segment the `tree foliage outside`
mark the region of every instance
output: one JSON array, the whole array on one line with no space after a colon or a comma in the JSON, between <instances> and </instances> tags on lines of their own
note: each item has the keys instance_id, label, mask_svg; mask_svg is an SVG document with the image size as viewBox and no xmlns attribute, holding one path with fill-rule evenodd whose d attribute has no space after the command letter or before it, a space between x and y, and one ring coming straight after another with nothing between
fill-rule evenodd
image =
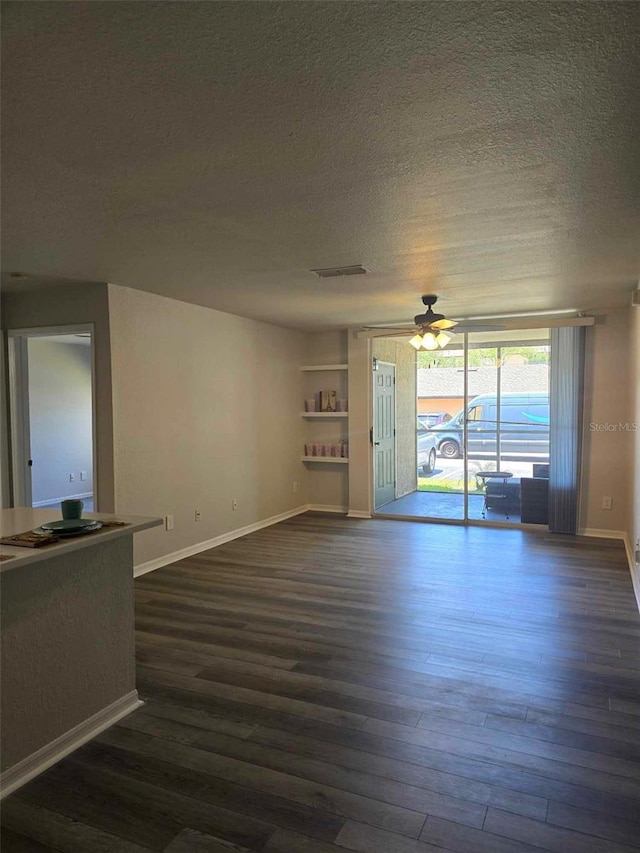
<instances>
[{"instance_id":1,"label":"tree foliage outside","mask_svg":"<svg viewBox=\"0 0 640 853\"><path fill-rule=\"evenodd\" d=\"M456 369L461 369L464 365L462 350L459 355L448 354L442 351L418 351L417 356L417 368L438 368L442 367ZM503 363L512 356L519 356L529 364L549 364L549 348L545 346L530 346L523 345L502 347L502 359ZM470 349L468 355L469 366L473 368L484 366L496 366L497 354L495 346L487 348Z\"/></svg>"}]
</instances>

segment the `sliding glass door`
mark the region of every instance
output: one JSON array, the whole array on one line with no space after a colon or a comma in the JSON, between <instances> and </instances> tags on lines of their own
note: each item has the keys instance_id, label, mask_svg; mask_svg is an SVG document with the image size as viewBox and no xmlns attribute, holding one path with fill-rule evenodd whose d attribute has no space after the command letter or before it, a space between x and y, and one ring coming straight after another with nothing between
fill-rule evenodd
<instances>
[{"instance_id":1,"label":"sliding glass door","mask_svg":"<svg viewBox=\"0 0 640 853\"><path fill-rule=\"evenodd\" d=\"M417 442L418 472L416 490L384 508L383 513L428 519L512 524L521 522L521 481L548 476L549 450L549 341L547 331L471 333L458 336L445 350L417 354Z\"/></svg>"},{"instance_id":2,"label":"sliding glass door","mask_svg":"<svg viewBox=\"0 0 640 853\"><path fill-rule=\"evenodd\" d=\"M469 372L467 415L468 505L468 519L518 523L521 519L521 480L548 474L549 450L549 337L536 329L536 339L513 340L513 333L492 333L491 343L480 333L468 334Z\"/></svg>"}]
</instances>

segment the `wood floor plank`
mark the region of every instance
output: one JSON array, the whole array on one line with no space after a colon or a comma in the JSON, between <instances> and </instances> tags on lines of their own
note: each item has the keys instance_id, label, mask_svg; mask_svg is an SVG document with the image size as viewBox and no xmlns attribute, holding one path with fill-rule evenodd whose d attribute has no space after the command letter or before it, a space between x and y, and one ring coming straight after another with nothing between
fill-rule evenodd
<instances>
[{"instance_id":1,"label":"wood floor plank","mask_svg":"<svg viewBox=\"0 0 640 853\"><path fill-rule=\"evenodd\" d=\"M138 666L141 678L146 676L157 684L177 687L187 691L229 699L237 702L275 710L297 716L306 717L356 729L361 727L367 719L366 715L335 709L311 702L296 700L257 690L229 685L218 682L214 683L203 679L191 678L163 670L150 670L143 666Z\"/></svg>"},{"instance_id":2,"label":"wood floor plank","mask_svg":"<svg viewBox=\"0 0 640 853\"><path fill-rule=\"evenodd\" d=\"M549 805L547 816L548 823L604 839L629 845L632 847L640 845L640 812L636 821L623 820L618 817L581 808L571 806L553 801Z\"/></svg>"},{"instance_id":3,"label":"wood floor plank","mask_svg":"<svg viewBox=\"0 0 640 853\"><path fill-rule=\"evenodd\" d=\"M17 798L32 804L55 810L66 816L138 845L161 851L183 827L180 817L164 813L151 802L146 810L139 809L123 795L122 787L109 789L99 784L100 771L85 772L70 760L54 767L18 792Z\"/></svg>"},{"instance_id":4,"label":"wood floor plank","mask_svg":"<svg viewBox=\"0 0 640 853\"><path fill-rule=\"evenodd\" d=\"M55 810L54 804L49 808L27 801L20 797L14 795L4 801L2 807L2 825L27 838L64 853L106 853L106 851L118 851L118 853L148 853L151 848L130 842L118 835L109 833Z\"/></svg>"},{"instance_id":5,"label":"wood floor plank","mask_svg":"<svg viewBox=\"0 0 640 853\"><path fill-rule=\"evenodd\" d=\"M44 845L23 835L4 827L0 829L0 850L4 853L52 853L52 848Z\"/></svg>"},{"instance_id":6,"label":"wood floor plank","mask_svg":"<svg viewBox=\"0 0 640 853\"><path fill-rule=\"evenodd\" d=\"M136 649L142 648L155 649L159 646L163 649L163 653L178 657L183 655L186 659L201 662L204 667L210 663L210 658L226 658L260 664L273 668L292 669L298 661L293 659L288 659L276 656L250 652L246 650L212 643L207 644L183 639L138 631L137 636Z\"/></svg>"},{"instance_id":7,"label":"wood floor plank","mask_svg":"<svg viewBox=\"0 0 640 853\"><path fill-rule=\"evenodd\" d=\"M624 549L616 542L504 530L351 519L307 513L144 575L136 580L137 688L146 704L5 800L2 819L7 846L31 845L34 853L187 853L334 853L341 850L384 853L623 853L640 849L640 623Z\"/></svg>"},{"instance_id":8,"label":"wood floor plank","mask_svg":"<svg viewBox=\"0 0 640 853\"><path fill-rule=\"evenodd\" d=\"M312 757L319 757L351 769L361 769L373 774L404 782L475 803L486 805L491 804L518 813L544 819L549 804L546 799L512 790L508 788L478 781L462 776L364 751L282 731L258 727L251 736L252 741L277 746L283 749Z\"/></svg>"},{"instance_id":9,"label":"wood floor plank","mask_svg":"<svg viewBox=\"0 0 640 853\"><path fill-rule=\"evenodd\" d=\"M637 728L623 725L618 721L612 721L612 712L606 712L605 716L598 722L572 713L568 705L562 715L550 712L542 712L531 708L527 713L526 721L538 726L595 736L619 742L627 742L636 746L640 745L640 732Z\"/></svg>"},{"instance_id":10,"label":"wood floor plank","mask_svg":"<svg viewBox=\"0 0 640 853\"><path fill-rule=\"evenodd\" d=\"M183 744L176 744L147 735L114 727L98 737L97 741L138 754L159 759L249 788L287 798L295 802L342 816L381 826L411 837L417 837L426 817L426 812L391 804L343 789L319 783L267 768Z\"/></svg>"},{"instance_id":11,"label":"wood floor plank","mask_svg":"<svg viewBox=\"0 0 640 853\"><path fill-rule=\"evenodd\" d=\"M165 849L162 853L249 853L248 848L239 846L189 828L185 828L176 837Z\"/></svg>"},{"instance_id":12,"label":"wood floor plank","mask_svg":"<svg viewBox=\"0 0 640 853\"><path fill-rule=\"evenodd\" d=\"M526 722L503 718L496 715L489 715L483 727L493 730L542 741L546 743L553 743L603 755L615 756L637 762L640 758L640 742L637 732L619 731L620 736L627 733L627 737L616 736L613 727L609 727L601 734L597 734L593 731L579 731L564 724L549 724L551 719L563 719L558 715L546 715L547 725L533 720L542 718L540 713L532 712L528 717Z\"/></svg>"},{"instance_id":13,"label":"wood floor plank","mask_svg":"<svg viewBox=\"0 0 640 853\"><path fill-rule=\"evenodd\" d=\"M433 845L420 840L406 839L388 832L351 821L347 821L335 842L342 848L363 853L378 853L383 850L387 853L448 853L449 849Z\"/></svg>"},{"instance_id":14,"label":"wood floor plank","mask_svg":"<svg viewBox=\"0 0 640 853\"><path fill-rule=\"evenodd\" d=\"M302 835L285 830L277 830L270 839L264 849L264 853L344 853L344 848L336 845L318 841ZM394 836L398 838L402 838L402 836Z\"/></svg>"},{"instance_id":15,"label":"wood floor plank","mask_svg":"<svg viewBox=\"0 0 640 853\"><path fill-rule=\"evenodd\" d=\"M102 768L97 764L88 765L79 755L71 756L64 764L52 769L37 780L19 792L19 798L55 809L68 817L84 820L97 828L112 827L112 834L129 841L142 840L143 845L155 850L163 850L183 828L188 827L254 850L260 849L275 830L275 826L245 813L241 820L238 813L205 801L184 795L178 783L172 788L160 786ZM92 755L99 746L92 744L88 749L88 754Z\"/></svg>"},{"instance_id":16,"label":"wood floor plank","mask_svg":"<svg viewBox=\"0 0 640 853\"><path fill-rule=\"evenodd\" d=\"M88 770L97 768L101 771L100 778L124 787L132 780L160 787L168 791L176 789L183 795L208 804L229 813L236 813L239 821L246 812L262 826L285 827L304 832L313 837L333 839L345 821L337 815L272 793L268 790L259 790L243 784L235 784L229 778L206 773L130 749L122 749L97 741L76 760ZM167 751L167 759L171 759L171 752Z\"/></svg>"},{"instance_id":17,"label":"wood floor plank","mask_svg":"<svg viewBox=\"0 0 640 853\"><path fill-rule=\"evenodd\" d=\"M589 771L581 771L578 784L541 775L533 770L513 765L502 760L490 761L483 758L473 758L463 752L459 754L419 745L411 741L405 741L360 731L356 732L307 721L301 721L294 731L320 740L350 746L375 755L381 755L415 764L436 773L451 774L478 782L482 782L506 788L511 791L541 798L551 797L559 801L612 814L625 819L634 819L638 811L638 800L634 793L628 796L610 793L597 787L589 787L594 775ZM567 765L567 773L572 776L571 767Z\"/></svg>"},{"instance_id":18,"label":"wood floor plank","mask_svg":"<svg viewBox=\"0 0 640 853\"><path fill-rule=\"evenodd\" d=\"M510 720L500 721L493 717L493 725L476 726L451 720L438 719L424 714L418 724L418 728L466 739L485 744L545 758L549 757L578 766L629 777L640 781L639 751L631 744L626 744L626 749L622 749L609 739L581 738L550 729ZM577 742L566 745L567 740Z\"/></svg>"},{"instance_id":19,"label":"wood floor plank","mask_svg":"<svg viewBox=\"0 0 640 853\"><path fill-rule=\"evenodd\" d=\"M604 839L580 831L564 829L550 824L496 810L489 809L484 828L486 832L491 832L515 841L526 841L555 853L603 853L603 849L610 853L631 853L638 849L636 844L631 845Z\"/></svg>"},{"instance_id":20,"label":"wood floor plank","mask_svg":"<svg viewBox=\"0 0 640 853\"><path fill-rule=\"evenodd\" d=\"M414 744L426 744L443 752L464 755L470 755L482 760L493 762L502 761L506 766L528 769L540 775L577 784L591 785L602 791L633 797L640 797L639 766L633 762L602 760L600 756L594 756L594 761L590 760L591 754L565 748L554 745L547 755L540 755L535 742L524 739L516 743L505 738L507 745L502 745L499 741L489 743L476 739L477 732L470 733L465 729L443 733L430 730L418 729L378 720L369 719L363 727L363 732L388 736ZM529 747L525 753L514 747L522 745ZM573 758L577 758L577 763L572 763Z\"/></svg>"},{"instance_id":21,"label":"wood floor plank","mask_svg":"<svg viewBox=\"0 0 640 853\"><path fill-rule=\"evenodd\" d=\"M148 717L139 712L122 722L119 726L181 743L186 743L217 755L240 759L256 767L274 770L384 802L397 805L423 813L435 814L473 826L482 826L486 813L485 805L461 795L451 795L434 790L426 786L418 786L350 767L347 771L341 765L329 762L319 757L310 758L288 750L279 749L249 740L244 741L210 732L205 732L170 721L159 721L157 717Z\"/></svg>"},{"instance_id":22,"label":"wood floor plank","mask_svg":"<svg viewBox=\"0 0 640 853\"><path fill-rule=\"evenodd\" d=\"M420 836L420 841L459 853L540 853L540 846L491 832L468 827L436 817L431 816L427 820Z\"/></svg>"},{"instance_id":23,"label":"wood floor plank","mask_svg":"<svg viewBox=\"0 0 640 853\"><path fill-rule=\"evenodd\" d=\"M409 725L416 725L421 715L421 709L412 707L412 703L410 698L403 702L402 696L377 693L373 690L369 690L313 676L307 676L303 673L291 672L288 676L278 677L255 666L238 664L226 666L223 660L213 665L192 674L201 679L268 692L287 697L316 703L367 717L373 717Z\"/></svg>"}]
</instances>

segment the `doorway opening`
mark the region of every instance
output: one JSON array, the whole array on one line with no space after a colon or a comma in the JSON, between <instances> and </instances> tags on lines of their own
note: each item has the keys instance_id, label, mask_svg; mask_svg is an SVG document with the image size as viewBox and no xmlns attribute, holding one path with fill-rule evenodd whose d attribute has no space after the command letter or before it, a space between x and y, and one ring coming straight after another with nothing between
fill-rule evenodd
<instances>
[{"instance_id":1,"label":"doorway opening","mask_svg":"<svg viewBox=\"0 0 640 853\"><path fill-rule=\"evenodd\" d=\"M9 357L9 388L11 431L12 502L14 506L57 508L65 498L81 498L86 511L96 511L94 354L92 325L14 330L8 331Z\"/></svg>"}]
</instances>

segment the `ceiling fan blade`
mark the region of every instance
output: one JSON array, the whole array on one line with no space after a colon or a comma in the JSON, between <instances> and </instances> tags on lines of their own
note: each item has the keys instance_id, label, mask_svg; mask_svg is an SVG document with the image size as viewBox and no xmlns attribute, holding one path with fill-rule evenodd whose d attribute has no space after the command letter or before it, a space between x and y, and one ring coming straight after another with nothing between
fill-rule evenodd
<instances>
[{"instance_id":1,"label":"ceiling fan blade","mask_svg":"<svg viewBox=\"0 0 640 853\"><path fill-rule=\"evenodd\" d=\"M379 338L410 337L415 335L417 331L415 326L409 326L405 327L366 327L356 333L358 337L372 339Z\"/></svg>"},{"instance_id":2,"label":"ceiling fan blade","mask_svg":"<svg viewBox=\"0 0 640 853\"><path fill-rule=\"evenodd\" d=\"M452 328L457 325L457 322L443 318L432 323L431 328L439 329L444 331Z\"/></svg>"},{"instance_id":3,"label":"ceiling fan blade","mask_svg":"<svg viewBox=\"0 0 640 853\"><path fill-rule=\"evenodd\" d=\"M400 326L367 326L363 327L364 330L374 332L378 332L387 334L391 334L395 332L399 334L405 334L409 332L416 332L416 326L412 324L407 324Z\"/></svg>"}]
</instances>

